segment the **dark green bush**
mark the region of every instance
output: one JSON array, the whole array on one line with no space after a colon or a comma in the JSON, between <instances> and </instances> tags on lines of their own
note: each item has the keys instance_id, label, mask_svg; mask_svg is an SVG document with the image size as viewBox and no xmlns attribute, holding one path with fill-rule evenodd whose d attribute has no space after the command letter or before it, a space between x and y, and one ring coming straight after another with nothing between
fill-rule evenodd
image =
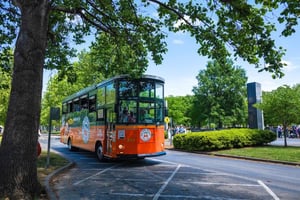
<instances>
[{"instance_id":1,"label":"dark green bush","mask_svg":"<svg viewBox=\"0 0 300 200\"><path fill-rule=\"evenodd\" d=\"M174 136L173 140L173 144L175 148L190 151L207 151L225 149L246 147L249 146L257 146L266 144L275 140L277 136L273 132L268 130L248 129L228 129L224 130L213 131L203 132L198 132L183 134L178 134Z\"/></svg>"}]
</instances>

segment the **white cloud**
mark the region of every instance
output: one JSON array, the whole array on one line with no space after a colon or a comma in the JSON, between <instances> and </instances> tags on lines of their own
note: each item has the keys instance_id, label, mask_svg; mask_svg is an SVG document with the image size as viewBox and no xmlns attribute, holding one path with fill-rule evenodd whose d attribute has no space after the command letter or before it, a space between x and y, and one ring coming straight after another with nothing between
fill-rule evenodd
<instances>
[{"instance_id":1,"label":"white cloud","mask_svg":"<svg viewBox=\"0 0 300 200\"><path fill-rule=\"evenodd\" d=\"M184 41L183 40L175 39L173 40L173 44L184 44Z\"/></svg>"},{"instance_id":2,"label":"white cloud","mask_svg":"<svg viewBox=\"0 0 300 200\"><path fill-rule=\"evenodd\" d=\"M197 20L194 22L193 23L189 16L185 15L183 16L185 20L194 26L200 26L201 24L202 23L198 20ZM179 26L186 23L183 19L178 20L175 24L174 27L178 28Z\"/></svg>"},{"instance_id":3,"label":"white cloud","mask_svg":"<svg viewBox=\"0 0 300 200\"><path fill-rule=\"evenodd\" d=\"M298 68L298 67L291 62L289 61L281 61L285 64L287 65L283 68L284 72L290 72Z\"/></svg>"}]
</instances>

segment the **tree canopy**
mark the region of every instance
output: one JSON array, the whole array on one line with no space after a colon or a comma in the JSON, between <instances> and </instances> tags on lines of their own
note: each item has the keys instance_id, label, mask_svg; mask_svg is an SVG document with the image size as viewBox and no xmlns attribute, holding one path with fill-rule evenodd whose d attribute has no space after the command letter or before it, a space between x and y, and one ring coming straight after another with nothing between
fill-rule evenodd
<instances>
[{"instance_id":1,"label":"tree canopy","mask_svg":"<svg viewBox=\"0 0 300 200\"><path fill-rule=\"evenodd\" d=\"M6 51L2 52L0 52L0 66L1 64L0 71L0 117L0 125L3 125L5 121L6 117L6 113L8 105L8 100L10 92L11 85L12 65L12 53L11 49L7 49Z\"/></svg>"},{"instance_id":2,"label":"tree canopy","mask_svg":"<svg viewBox=\"0 0 300 200\"><path fill-rule=\"evenodd\" d=\"M201 119L208 119L209 122L218 124L218 128L222 128L224 123L233 125L240 124L244 124L243 121L246 115L245 113L246 85L247 79L246 75L245 70L238 66L233 66L233 62L230 60L225 61L227 62L221 63L217 61L212 61L208 62L206 70L201 70L197 76L198 86L193 89L196 98L193 109Z\"/></svg>"},{"instance_id":3,"label":"tree canopy","mask_svg":"<svg viewBox=\"0 0 300 200\"><path fill-rule=\"evenodd\" d=\"M85 0L38 0L2 0L0 4L0 50L3 60L1 68L7 66L4 61L9 62L9 56L6 52L14 46L13 72L10 96L4 133L0 149L0 170L2 174L0 181L0 196L16 199L30 199L39 191L36 169L36 156L37 133L40 117L43 68L52 69L58 69L60 77L67 75L74 78L72 74L73 67L70 62L76 54L73 44L79 44L85 42L85 36L97 37L97 42L111 43L111 48L99 50L106 62L102 63L100 69L104 74L127 68L131 65L131 74L136 76L142 73L147 67L148 56L157 64L161 63L167 48L165 41L169 31L177 32L182 31L190 33L199 45L198 54L223 62L232 54L253 64L261 70L270 71L274 77L283 77L281 59L284 54L283 48L277 46L271 34L276 30L275 22L270 22L268 16L273 10L280 9L280 14L276 17L280 23L285 23L285 28L282 32L283 37L293 33L298 22L300 5L297 0L276 0L271 2L263 0L257 0L252 4L245 0L226 1L222 0L210 0L201 2L189 0L183 2L174 0L165 1L153 0L142 0L138 1L128 0L105 0L101 1ZM111 59L107 55L111 50L115 51Z\"/></svg>"},{"instance_id":4,"label":"tree canopy","mask_svg":"<svg viewBox=\"0 0 300 200\"><path fill-rule=\"evenodd\" d=\"M195 97L188 95L186 96L178 96L176 97L172 96L166 97L166 99L168 103L168 115L172 120L172 124L170 125L177 126L182 125L186 126L190 126L191 124L191 114L190 116L193 99Z\"/></svg>"},{"instance_id":5,"label":"tree canopy","mask_svg":"<svg viewBox=\"0 0 300 200\"><path fill-rule=\"evenodd\" d=\"M254 106L263 111L266 118L266 124L272 126L283 125L283 130L287 130L288 126L298 124L300 123L299 111L300 109L300 89L299 91L300 85L292 87L286 86L282 86L270 92L264 92L262 98L262 102ZM286 140L286 134L284 134L285 142L285 146L287 145Z\"/></svg>"}]
</instances>

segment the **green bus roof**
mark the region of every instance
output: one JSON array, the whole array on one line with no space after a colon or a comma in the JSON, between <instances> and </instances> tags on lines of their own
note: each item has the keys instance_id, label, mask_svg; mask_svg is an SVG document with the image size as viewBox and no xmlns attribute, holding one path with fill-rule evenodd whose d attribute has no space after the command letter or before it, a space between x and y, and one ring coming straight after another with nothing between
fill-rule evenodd
<instances>
[{"instance_id":1,"label":"green bus roof","mask_svg":"<svg viewBox=\"0 0 300 200\"><path fill-rule=\"evenodd\" d=\"M125 74L123 75L121 75L115 76L109 79L103 81L97 84L92 85L85 88L67 97L63 100L63 103L65 103L89 93L89 92L94 90L114 80L116 80L126 78L130 78L130 76ZM158 76L150 75L143 75L139 78L133 78L136 79L151 79L159 81L164 83L165 81L164 79Z\"/></svg>"}]
</instances>

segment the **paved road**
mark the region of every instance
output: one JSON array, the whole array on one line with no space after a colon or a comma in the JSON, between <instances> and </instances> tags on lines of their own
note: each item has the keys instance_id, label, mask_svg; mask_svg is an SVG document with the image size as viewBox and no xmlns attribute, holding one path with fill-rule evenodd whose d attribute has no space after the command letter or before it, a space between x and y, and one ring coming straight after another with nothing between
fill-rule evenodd
<instances>
[{"instance_id":1,"label":"paved road","mask_svg":"<svg viewBox=\"0 0 300 200\"><path fill-rule=\"evenodd\" d=\"M297 199L300 192L299 181L300 183L300 171L298 167L261 163L249 161L215 157L174 151L168 151L166 156L158 157L149 159L129 161L108 162L100 163L92 153L84 151L70 152L67 150L66 146L59 143L58 139L53 139L51 142L53 150L57 151L76 162L76 166L68 171L54 178L53 189L58 199L169 199Z\"/></svg>"}]
</instances>

